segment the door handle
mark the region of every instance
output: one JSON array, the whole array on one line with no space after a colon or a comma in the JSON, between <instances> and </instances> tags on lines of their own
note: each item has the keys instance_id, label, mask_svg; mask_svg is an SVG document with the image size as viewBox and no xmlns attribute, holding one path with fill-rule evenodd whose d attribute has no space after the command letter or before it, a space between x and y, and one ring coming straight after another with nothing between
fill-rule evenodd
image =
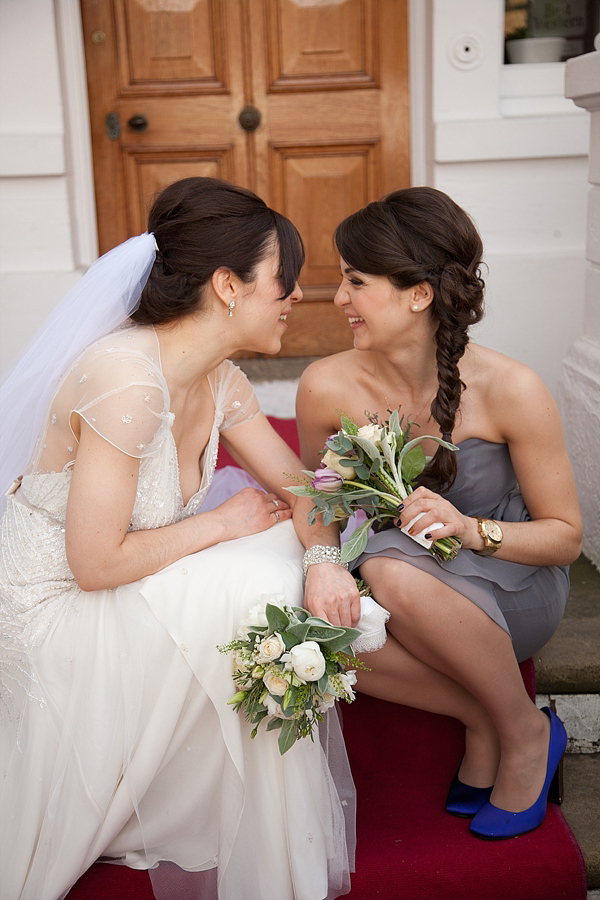
<instances>
[{"instance_id":1,"label":"door handle","mask_svg":"<svg viewBox=\"0 0 600 900\"><path fill-rule=\"evenodd\" d=\"M146 130L148 126L148 119L142 114L135 114L129 119L127 123L129 127L133 130L137 132L141 132Z\"/></svg>"},{"instance_id":2,"label":"door handle","mask_svg":"<svg viewBox=\"0 0 600 900\"><path fill-rule=\"evenodd\" d=\"M261 113L256 107L249 105L242 109L239 115L238 120L242 128L247 131L250 132L254 131L259 125L261 121Z\"/></svg>"}]
</instances>

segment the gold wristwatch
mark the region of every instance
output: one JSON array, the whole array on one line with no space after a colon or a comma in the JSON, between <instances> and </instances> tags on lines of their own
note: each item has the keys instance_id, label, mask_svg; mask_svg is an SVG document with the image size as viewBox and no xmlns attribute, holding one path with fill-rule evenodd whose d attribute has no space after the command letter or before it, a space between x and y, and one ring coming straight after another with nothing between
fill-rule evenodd
<instances>
[{"instance_id":1,"label":"gold wristwatch","mask_svg":"<svg viewBox=\"0 0 600 900\"><path fill-rule=\"evenodd\" d=\"M502 546L503 533L498 523L493 520L480 517L477 517L478 532L482 537L484 541L484 548L474 552L482 556L489 556L496 552Z\"/></svg>"}]
</instances>

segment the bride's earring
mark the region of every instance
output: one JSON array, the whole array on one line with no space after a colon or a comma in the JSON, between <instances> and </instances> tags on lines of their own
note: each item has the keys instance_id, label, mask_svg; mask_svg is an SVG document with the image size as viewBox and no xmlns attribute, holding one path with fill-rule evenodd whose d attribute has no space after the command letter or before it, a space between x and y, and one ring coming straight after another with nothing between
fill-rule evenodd
<instances>
[{"instance_id":1,"label":"bride's earring","mask_svg":"<svg viewBox=\"0 0 600 900\"><path fill-rule=\"evenodd\" d=\"M233 317L233 310L235 306L235 301L232 299L229 304L228 311L229 309L229 317Z\"/></svg>"},{"instance_id":2,"label":"bride's earring","mask_svg":"<svg viewBox=\"0 0 600 900\"><path fill-rule=\"evenodd\" d=\"M419 306L415 304L416 305L412 305L412 309L413 311L417 311L419 310Z\"/></svg>"}]
</instances>

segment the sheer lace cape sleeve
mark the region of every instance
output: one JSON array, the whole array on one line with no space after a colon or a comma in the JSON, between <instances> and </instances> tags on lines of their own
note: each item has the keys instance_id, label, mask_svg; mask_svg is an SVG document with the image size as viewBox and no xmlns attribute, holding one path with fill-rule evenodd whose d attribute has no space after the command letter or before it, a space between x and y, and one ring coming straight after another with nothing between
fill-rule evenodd
<instances>
[{"instance_id":1,"label":"sheer lace cape sleeve","mask_svg":"<svg viewBox=\"0 0 600 900\"><path fill-rule=\"evenodd\" d=\"M219 430L223 432L231 429L253 418L261 411L254 389L243 372L229 360L226 360L214 370L211 386L213 392L219 425Z\"/></svg>"},{"instance_id":2,"label":"sheer lace cape sleeve","mask_svg":"<svg viewBox=\"0 0 600 900\"><path fill-rule=\"evenodd\" d=\"M77 441L73 430L75 414L86 421L95 432L112 445L131 457L142 458L155 455L165 440L172 422L168 389L160 368L154 335L142 329L131 328L109 335L88 348L65 376L52 400L45 429L32 467L34 471L59 471L74 461Z\"/></svg>"}]
</instances>

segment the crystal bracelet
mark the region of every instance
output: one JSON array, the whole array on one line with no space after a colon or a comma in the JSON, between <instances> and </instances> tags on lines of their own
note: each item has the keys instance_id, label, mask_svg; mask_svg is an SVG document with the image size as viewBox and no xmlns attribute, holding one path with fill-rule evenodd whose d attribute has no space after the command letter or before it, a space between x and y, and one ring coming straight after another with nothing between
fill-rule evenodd
<instances>
[{"instance_id":1,"label":"crystal bracelet","mask_svg":"<svg viewBox=\"0 0 600 900\"><path fill-rule=\"evenodd\" d=\"M335 546L315 545L306 550L303 560L303 572L305 576L310 565L327 562L336 564L348 569L348 564L342 561L341 549Z\"/></svg>"}]
</instances>

